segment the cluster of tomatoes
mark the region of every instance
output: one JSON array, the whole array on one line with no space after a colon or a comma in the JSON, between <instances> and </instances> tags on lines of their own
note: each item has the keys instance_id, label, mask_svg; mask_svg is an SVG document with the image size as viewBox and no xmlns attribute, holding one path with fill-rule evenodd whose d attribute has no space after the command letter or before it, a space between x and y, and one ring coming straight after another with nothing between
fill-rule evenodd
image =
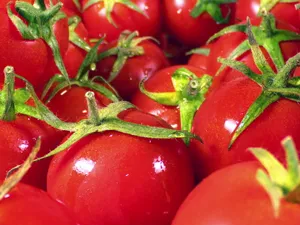
<instances>
[{"instance_id":1,"label":"cluster of tomatoes","mask_svg":"<svg viewBox=\"0 0 300 225\"><path fill-rule=\"evenodd\" d=\"M244 225L273 224L296 225L300 223L300 178L298 153L296 147L300 148L300 10L299 1L235 0L23 0L14 1L0 0L0 71L4 71L0 78L0 204L0 225L51 225L198 225L221 224Z\"/></svg>"}]
</instances>

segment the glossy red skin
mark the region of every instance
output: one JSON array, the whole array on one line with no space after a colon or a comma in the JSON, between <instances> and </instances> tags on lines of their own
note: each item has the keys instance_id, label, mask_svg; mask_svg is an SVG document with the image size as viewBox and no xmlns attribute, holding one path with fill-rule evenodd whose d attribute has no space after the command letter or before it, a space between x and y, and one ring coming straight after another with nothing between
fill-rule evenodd
<instances>
[{"instance_id":1,"label":"glossy red skin","mask_svg":"<svg viewBox=\"0 0 300 225\"><path fill-rule=\"evenodd\" d=\"M168 30L179 40L186 45L197 47L203 45L208 39L212 35L223 28L229 25L234 23L235 8L235 4L221 5L221 8L223 16L227 15L230 7L231 13L229 24L217 24L213 18L206 12L196 18L191 17L190 13L196 4L197 0L185 0L181 1L175 0L164 0L164 10L165 22Z\"/></svg>"},{"instance_id":2,"label":"glossy red skin","mask_svg":"<svg viewBox=\"0 0 300 225\"><path fill-rule=\"evenodd\" d=\"M118 75L111 83L113 87L117 90L120 96L126 100L130 100L133 94L137 91L139 87L139 83L146 77L150 77L153 73L170 65L162 50L155 44L149 41L144 41L139 44L144 50L144 54L140 56L136 56L131 58L128 58L124 66ZM112 56L104 59L100 61L96 64L96 70L91 72L91 76L97 76L101 75L106 79L108 78L116 59L116 56ZM115 46L117 42L112 42L102 49L102 52Z\"/></svg>"},{"instance_id":3,"label":"glossy red skin","mask_svg":"<svg viewBox=\"0 0 300 225\"><path fill-rule=\"evenodd\" d=\"M298 225L300 218L300 205L291 203L281 200L280 211L278 218L275 217L273 208L269 196L262 186L256 181L256 172L262 166L256 162L247 162L241 163L225 168L214 173L197 186L190 194L180 208L172 224L173 225L214 225L218 224L235 225L255 225L259 224L272 225L276 224L293 225Z\"/></svg>"},{"instance_id":4,"label":"glossy red skin","mask_svg":"<svg viewBox=\"0 0 300 225\"><path fill-rule=\"evenodd\" d=\"M296 145L300 146L299 131L300 133L300 123L297 119L300 115L300 105L289 100L282 99L270 105L238 138L232 146L229 152L228 147L234 131L250 107L261 92L261 87L257 84L247 78L240 78L225 84L221 87L210 94L195 115L192 131L203 139L204 144L199 144L193 141L190 148L193 152L193 156L199 179L207 176L216 170L238 162L253 160L254 158L246 148L257 146L266 148L280 160L284 161L284 153L278 143L289 134L294 138Z\"/></svg>"},{"instance_id":5,"label":"glossy red skin","mask_svg":"<svg viewBox=\"0 0 300 225\"><path fill-rule=\"evenodd\" d=\"M141 36L156 36L160 32L161 26L161 0L130 0L134 3L148 15L148 18L141 14L128 8L128 7L118 3L115 4L111 15L113 19L118 27L114 27L114 25L110 24L105 15L105 8L103 2L99 2L93 5L84 11L82 15L84 23L88 30L91 38L99 38L106 34L106 40L109 42L117 39L122 31L127 30L134 31L138 31ZM87 2L87 0L83 0L83 7Z\"/></svg>"},{"instance_id":6,"label":"glossy red skin","mask_svg":"<svg viewBox=\"0 0 300 225\"><path fill-rule=\"evenodd\" d=\"M209 63L210 63L210 55L207 56L199 54L193 54L190 58L188 62L188 65L196 67L201 69L205 71L209 74L213 76L214 74L214 72L209 68L211 67ZM200 47L203 48L211 49L213 44L207 44L207 45Z\"/></svg>"},{"instance_id":7,"label":"glossy red skin","mask_svg":"<svg viewBox=\"0 0 300 225\"><path fill-rule=\"evenodd\" d=\"M41 190L25 184L19 183L0 201L0 225L13 225L17 224L28 225L80 225L76 221L72 212L65 207L61 204L52 199L47 193Z\"/></svg>"},{"instance_id":8,"label":"glossy red skin","mask_svg":"<svg viewBox=\"0 0 300 225\"><path fill-rule=\"evenodd\" d=\"M7 172L14 167L23 163L31 152L39 135L41 138L41 148L39 152L39 156L43 156L59 144L65 135L65 133L58 131L41 121L26 116L18 115L15 121L8 122L4 121L0 121L0 134L0 144L1 142L0 151L0 180L5 179ZM29 171L23 179L23 182L44 189L46 188L46 180L47 172L50 161L50 158L39 162L34 163Z\"/></svg>"},{"instance_id":9,"label":"glossy red skin","mask_svg":"<svg viewBox=\"0 0 300 225\"><path fill-rule=\"evenodd\" d=\"M287 24L289 24L295 27L296 28L300 29L300 21L297 14L297 10L295 8L295 4L297 3L296 1L293 3L278 3L271 9L270 13L271 13L279 20ZM261 0L238 0L236 6L236 16L237 20L246 20L248 16L249 17L252 18L256 18L259 8Z\"/></svg>"},{"instance_id":10,"label":"glossy red skin","mask_svg":"<svg viewBox=\"0 0 300 225\"><path fill-rule=\"evenodd\" d=\"M211 51L209 58L209 64L212 74L216 74L221 65L219 62L217 62L218 57L224 58L228 58L234 49L240 44L247 38L246 34L241 32L234 32L234 33L223 35L225 36L220 37L217 41L212 44ZM280 45L285 62L291 57L297 54L300 50L300 41L289 41L287 42L281 42ZM237 78L245 77L246 76L232 69L227 67L220 73L216 79L220 83L224 83L228 82ZM251 51L249 50L241 56L236 59L242 62L248 66L251 70L261 75L261 73L255 64L253 58ZM280 29L290 30L295 32L296 30L292 27L281 22L277 21L277 28ZM262 46L261 48L269 64L270 64L274 71L276 71L275 66L272 61L269 55ZM251 21L251 23L256 26L260 24L260 19L256 19Z\"/></svg>"},{"instance_id":11,"label":"glossy red skin","mask_svg":"<svg viewBox=\"0 0 300 225\"><path fill-rule=\"evenodd\" d=\"M63 121L68 122L78 122L83 119L87 118L88 114L88 110L87 101L85 97L86 92L91 90L76 86L72 86L71 88L67 88L61 91L55 96L51 100L47 105L47 107ZM101 94L94 91L97 102L97 104L100 108L106 106L112 102L112 101ZM68 105L68 107L65 106Z\"/></svg>"},{"instance_id":12,"label":"glossy red skin","mask_svg":"<svg viewBox=\"0 0 300 225\"><path fill-rule=\"evenodd\" d=\"M180 118L180 111L178 107L172 106L168 106L160 104L148 97L144 94L138 90L133 97L131 102L143 111L159 117L166 121L170 125L175 129L179 130L181 129ZM175 91L172 83L171 76L177 69L181 68L185 68L189 70L199 77L203 76L206 72L193 66L181 66L176 66L168 67L158 71L149 78L145 83L145 87L147 91L154 92L173 92Z\"/></svg>"},{"instance_id":13,"label":"glossy red skin","mask_svg":"<svg viewBox=\"0 0 300 225\"><path fill-rule=\"evenodd\" d=\"M52 197L62 202L76 213L83 225L98 225L102 224L109 225L169 225L181 203L194 186L194 179L189 156L186 148L181 140L158 140L135 137L114 131L94 134L84 138L65 151L55 156L51 163L48 175L48 191ZM166 123L154 117L136 110L128 110L120 114L121 119L132 122L152 126L165 127Z\"/></svg>"},{"instance_id":14,"label":"glossy red skin","mask_svg":"<svg viewBox=\"0 0 300 225\"><path fill-rule=\"evenodd\" d=\"M52 62L54 65L53 57L52 53L50 49L43 40L40 39L27 41L23 39L20 34L12 23L7 15L6 10L0 8L0 27L1 31L0 46L0 71L4 70L5 66L9 65L14 67L16 73L23 76L27 79L37 88L42 88L49 79L53 75L45 72ZM67 19L63 19L54 24L54 32L57 38L60 48L62 56L66 50L68 42L68 28ZM4 79L4 74L0 78L0 83L2 83ZM17 81L18 86L24 84L18 81ZM19 57L21 53L22 57Z\"/></svg>"}]
</instances>

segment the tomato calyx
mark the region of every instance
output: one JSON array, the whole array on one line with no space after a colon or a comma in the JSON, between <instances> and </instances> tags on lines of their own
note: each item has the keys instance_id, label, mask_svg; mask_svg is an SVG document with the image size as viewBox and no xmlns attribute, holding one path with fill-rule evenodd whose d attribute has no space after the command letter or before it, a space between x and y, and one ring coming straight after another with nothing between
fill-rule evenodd
<instances>
[{"instance_id":1,"label":"tomato calyx","mask_svg":"<svg viewBox=\"0 0 300 225\"><path fill-rule=\"evenodd\" d=\"M281 42L297 40L300 40L300 35L297 34L291 31L285 30L281 30L276 28L276 22L275 17L271 14L264 14L261 22L260 26L252 26L252 32L256 41L258 45L264 47L270 56L276 67L278 72L285 64L280 45ZM219 32L213 35L208 41L208 43L226 34L236 32L240 32L247 33L248 28L248 24L239 24L237 25L233 25L225 28ZM228 59L236 59L242 55L250 49L249 40L247 39L237 47L233 50ZM222 65L216 74L218 75L227 65Z\"/></svg>"},{"instance_id":2,"label":"tomato calyx","mask_svg":"<svg viewBox=\"0 0 300 225\"><path fill-rule=\"evenodd\" d=\"M224 17L223 17L220 6L222 4L234 3L237 1L235 0L197 0L197 1L194 8L193 9L190 14L193 18L196 18L205 12L206 12L219 24L225 24L229 22L231 11L229 10L228 14Z\"/></svg>"},{"instance_id":3,"label":"tomato calyx","mask_svg":"<svg viewBox=\"0 0 300 225\"><path fill-rule=\"evenodd\" d=\"M212 83L212 77L208 75L205 75L199 78L193 73L189 70L184 68L180 68L173 73L171 77L175 92L161 92L163 93L155 92L150 92L145 89L144 84L144 79L140 84L140 91L147 96L153 100L161 104L169 106L178 106L180 110L180 114L181 128L182 130L190 132L192 127L193 119L196 112L205 100L205 95L209 89ZM185 143L188 144L191 139L185 139Z\"/></svg>"},{"instance_id":4,"label":"tomato calyx","mask_svg":"<svg viewBox=\"0 0 300 225\"><path fill-rule=\"evenodd\" d=\"M36 161L50 157L63 151L84 137L94 133L100 133L106 131L116 131L134 136L146 138L160 139L189 138L189 139L194 138L200 141L202 141L198 136L186 131L181 131L165 128L155 127L137 124L121 120L118 116L120 113L129 109L135 109L135 106L129 102L123 101L114 102L103 108L98 108L95 98L94 93L89 90L86 95L88 105L89 117L77 123L65 122L62 121L53 114L39 99L35 93L31 84L27 82L26 87L31 94L41 118L48 124L53 127L60 130L68 131L72 133L67 140L55 149L44 156L35 160Z\"/></svg>"},{"instance_id":5,"label":"tomato calyx","mask_svg":"<svg viewBox=\"0 0 300 225\"><path fill-rule=\"evenodd\" d=\"M19 183L24 176L30 168L40 149L41 143L41 139L39 136L36 142L36 143L31 152L27 158L22 165L17 168L14 168L9 171L7 175L7 177L3 183L0 187L0 201L4 199L8 192L18 183ZM18 169L16 172L14 171L17 169Z\"/></svg>"},{"instance_id":6,"label":"tomato calyx","mask_svg":"<svg viewBox=\"0 0 300 225\"><path fill-rule=\"evenodd\" d=\"M89 52L91 49L90 45L84 40L81 38L79 36L75 31L75 29L79 26L77 25L81 22L81 18L78 16L73 16L68 18L69 32L69 38L70 42L74 44L76 46L86 51L87 52Z\"/></svg>"},{"instance_id":7,"label":"tomato calyx","mask_svg":"<svg viewBox=\"0 0 300 225\"><path fill-rule=\"evenodd\" d=\"M64 76L58 74L52 77L46 86L44 90L42 96L42 100L47 96L46 102L48 102L58 93L64 89L73 85L90 89L100 93L111 100L111 101L115 102L120 100L120 98L115 90L100 76L96 76L89 80L89 72L95 67L95 63L97 58L97 52L100 45L103 42L104 38L101 38L90 50L87 54L81 66L80 67L76 76L74 79L65 80ZM111 90L95 81L99 81L106 84L106 85L111 87ZM54 86L54 87L50 94L48 94L50 89Z\"/></svg>"},{"instance_id":8,"label":"tomato calyx","mask_svg":"<svg viewBox=\"0 0 300 225\"><path fill-rule=\"evenodd\" d=\"M60 11L62 4L60 2L53 6L51 6L48 10L43 0L36 0L34 6L29 3L21 1L16 1L14 6L16 10L21 17L26 20L27 24L24 23L21 18L14 14L11 9L11 3L7 3L7 12L10 19L25 40L32 40L41 39L45 41L52 51L55 63L57 67L66 80L68 80L68 74L64 65L60 52L58 43L53 30L53 25L58 21L66 17L66 15Z\"/></svg>"},{"instance_id":9,"label":"tomato calyx","mask_svg":"<svg viewBox=\"0 0 300 225\"><path fill-rule=\"evenodd\" d=\"M121 4L136 12L137 12L143 15L147 18L148 18L148 15L144 13L142 9L141 9L135 4L129 0L90 0L84 5L83 10L83 11L87 10L91 6L100 2L103 2L105 10L107 20L115 27L117 28L118 27L114 20L113 20L111 15L113 11L114 6L116 3Z\"/></svg>"},{"instance_id":10,"label":"tomato calyx","mask_svg":"<svg viewBox=\"0 0 300 225\"><path fill-rule=\"evenodd\" d=\"M274 8L276 4L281 3L289 3L298 2L298 0L261 0L260 7L259 6L258 16L261 16L265 13L263 12L268 12L273 9L273 6Z\"/></svg>"},{"instance_id":11,"label":"tomato calyx","mask_svg":"<svg viewBox=\"0 0 300 225\"><path fill-rule=\"evenodd\" d=\"M273 71L271 67L268 63L260 48L258 43L257 43L251 28L249 19L247 23L248 29L248 38L253 57L256 65L262 74L257 74L252 71L246 65L241 62L230 59L224 59L220 58L219 61L225 65L230 67L242 73L262 87L262 91L260 95L249 108L239 125L234 132L232 138L228 147L229 150L236 140L247 127L257 118L261 115L268 106L277 101L281 98L285 98L296 102L300 102L300 77L296 77L290 78L291 73L296 67L300 65L300 53L293 57L289 59L285 65L281 68L277 74Z\"/></svg>"},{"instance_id":12,"label":"tomato calyx","mask_svg":"<svg viewBox=\"0 0 300 225\"><path fill-rule=\"evenodd\" d=\"M291 137L286 137L281 143L284 149L286 154L286 158L287 168L284 167L271 153L264 149L260 148L250 148L251 153L256 157L263 166L267 172L261 169L257 170L256 178L257 180L267 192L270 197L274 211L276 217L278 217L280 212L280 203L282 199L284 199L289 202L299 204L300 202L299 191L300 193L300 172L299 168L300 164L297 151L294 143Z\"/></svg>"},{"instance_id":13,"label":"tomato calyx","mask_svg":"<svg viewBox=\"0 0 300 225\"><path fill-rule=\"evenodd\" d=\"M125 32L122 32L118 40L117 46L107 50L99 54L97 60L98 61L111 56L117 56L117 58L114 64L109 76L108 81L109 82L113 81L118 75L124 66L128 58L133 58L131 57L139 56L144 54L144 48L138 45L142 42L148 40L152 40L156 42L158 42L157 40L152 37L143 37L137 38L139 35L138 31L132 32L132 33L128 31L123 31Z\"/></svg>"},{"instance_id":14,"label":"tomato calyx","mask_svg":"<svg viewBox=\"0 0 300 225\"><path fill-rule=\"evenodd\" d=\"M185 53L187 54L184 55L188 56L194 54L202 55L207 56L211 55L210 54L210 49L208 48L196 48L194 49L193 49Z\"/></svg>"},{"instance_id":15,"label":"tomato calyx","mask_svg":"<svg viewBox=\"0 0 300 225\"><path fill-rule=\"evenodd\" d=\"M15 77L17 76L14 72L14 68L10 66L6 66L4 70L5 79L4 83L4 87L2 91L0 91L0 110L1 120L7 121L11 121L15 120L16 116L16 114L21 114L38 119L40 119L40 117L35 108L26 104L26 103L30 98L30 93L24 88L15 89Z\"/></svg>"}]
</instances>

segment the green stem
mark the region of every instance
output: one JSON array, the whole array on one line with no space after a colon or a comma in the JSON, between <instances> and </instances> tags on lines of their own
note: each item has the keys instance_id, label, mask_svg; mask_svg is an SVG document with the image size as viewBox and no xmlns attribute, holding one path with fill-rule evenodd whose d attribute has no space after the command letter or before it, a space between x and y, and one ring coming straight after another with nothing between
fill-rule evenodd
<instances>
[{"instance_id":1,"label":"green stem","mask_svg":"<svg viewBox=\"0 0 300 225\"><path fill-rule=\"evenodd\" d=\"M13 67L9 66L8 66L4 68L5 79L3 92L5 96L5 106L4 111L1 117L1 120L7 121L11 121L15 120L16 116L14 100L14 91L15 87L14 86L15 80L15 76Z\"/></svg>"},{"instance_id":2,"label":"green stem","mask_svg":"<svg viewBox=\"0 0 300 225\"><path fill-rule=\"evenodd\" d=\"M93 124L95 124L99 125L100 120L98 112L98 107L96 101L94 92L88 91L85 96L86 96L88 106L89 118Z\"/></svg>"}]
</instances>

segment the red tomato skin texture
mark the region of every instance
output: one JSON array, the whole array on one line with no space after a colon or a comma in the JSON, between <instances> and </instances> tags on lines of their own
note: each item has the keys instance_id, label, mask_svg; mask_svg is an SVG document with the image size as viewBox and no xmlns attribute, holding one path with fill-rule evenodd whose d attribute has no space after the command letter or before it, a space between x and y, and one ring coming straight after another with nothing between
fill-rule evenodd
<instances>
[{"instance_id":1,"label":"red tomato skin texture","mask_svg":"<svg viewBox=\"0 0 300 225\"><path fill-rule=\"evenodd\" d=\"M88 110L87 101L85 97L86 92L90 91L89 89L76 86L72 86L71 88L66 88L61 91L55 96L51 100L47 105L48 108L63 121L68 122L78 122L83 119L87 118L88 114ZM106 106L112 102L110 100L98 92L94 92L98 107L102 107Z\"/></svg>"},{"instance_id":2,"label":"red tomato skin texture","mask_svg":"<svg viewBox=\"0 0 300 225\"><path fill-rule=\"evenodd\" d=\"M300 146L299 131L300 133L300 123L297 119L300 115L300 105L289 100L282 99L270 105L238 138L232 146L229 152L228 147L234 131L239 124L249 108L257 98L261 92L261 88L255 83L247 78L242 78L229 82L211 93L195 115L192 131L203 139L204 144L199 144L193 141L190 148L193 152L193 156L197 171L198 179L202 179L218 169L240 162L252 160L255 159L246 148L259 146L270 150L270 152L283 162L285 158L284 153L278 144L284 138L289 135L294 138L296 145Z\"/></svg>"},{"instance_id":3,"label":"red tomato skin texture","mask_svg":"<svg viewBox=\"0 0 300 225\"><path fill-rule=\"evenodd\" d=\"M296 2L292 3L278 3L271 9L270 13L272 13L276 18L276 19L281 21L287 24L289 24L298 29L298 33L300 28L299 21L300 23L300 21L297 14L297 9L296 11L295 6ZM261 0L241 0L236 2L236 18L238 21L241 20L246 20L247 18L248 17L253 18L257 18L257 15L259 8Z\"/></svg>"},{"instance_id":4,"label":"red tomato skin texture","mask_svg":"<svg viewBox=\"0 0 300 225\"><path fill-rule=\"evenodd\" d=\"M150 77L153 73L170 65L162 50L155 44L149 41L144 41L138 45L144 48L144 54L140 56L136 56L128 59L118 75L111 83L111 84L118 92L120 96L126 100L130 100L132 96L139 88L139 83L146 77ZM116 59L115 55L102 60L97 63L97 67L95 71L91 72L91 76L97 76L101 75L106 79L108 78ZM108 49L116 45L116 42L114 42L102 49Z\"/></svg>"},{"instance_id":5,"label":"red tomato skin texture","mask_svg":"<svg viewBox=\"0 0 300 225\"><path fill-rule=\"evenodd\" d=\"M226 16L231 9L230 23L226 24L217 24L213 18L206 12L202 14L196 18L191 17L190 13L196 4L197 0L185 0L181 1L175 0L164 0L164 9L165 21L167 29L180 41L184 44L195 47L203 45L207 41L209 37L223 28L229 25L234 23L235 8L235 4L221 5L221 9L223 16Z\"/></svg>"},{"instance_id":6,"label":"red tomato skin texture","mask_svg":"<svg viewBox=\"0 0 300 225\"><path fill-rule=\"evenodd\" d=\"M218 70L222 64L217 61L218 57L224 58L228 58L234 49L245 40L246 40L247 36L245 33L239 32L235 32L233 33L224 35L217 40L212 44L211 50L209 58L209 68L212 74L216 74ZM300 41L288 41L286 42L281 42L280 45L285 62L291 57L297 54L300 50ZM236 59L244 63L253 71L260 74L261 73L255 64L253 58L252 54L250 50L249 50ZM218 75L222 81L224 83L232 80L238 78L242 77L245 75L235 73L232 69L227 67ZM295 28L289 25L285 24L278 20L276 25L278 29L288 30L291 31L296 32ZM261 48L268 62L272 67L273 70L276 71L275 66L272 61L269 55L263 47ZM260 19L254 19L250 21L252 25L257 26L260 24ZM246 22L242 22L243 25Z\"/></svg>"},{"instance_id":7,"label":"red tomato skin texture","mask_svg":"<svg viewBox=\"0 0 300 225\"><path fill-rule=\"evenodd\" d=\"M205 71L210 75L214 76L215 75L213 71L213 70L210 69L210 55L207 56L198 54L193 54L190 58L188 62L188 65L196 67L201 69ZM211 49L213 44L211 43L200 48L204 48Z\"/></svg>"},{"instance_id":8,"label":"red tomato skin texture","mask_svg":"<svg viewBox=\"0 0 300 225\"><path fill-rule=\"evenodd\" d=\"M173 106L169 106L163 105L151 99L140 91L137 91L133 97L131 102L143 111L159 117L166 121L170 125L175 129L179 130L181 129L180 118L180 111L178 107ZM145 83L145 90L152 92L173 92L175 91L172 83L171 76L177 69L181 68L185 68L189 70L195 74L199 77L203 76L205 73L204 71L198 68L191 66L186 65L182 66L178 65L179 66L173 66L160 70L151 76Z\"/></svg>"},{"instance_id":9,"label":"red tomato skin texture","mask_svg":"<svg viewBox=\"0 0 300 225\"><path fill-rule=\"evenodd\" d=\"M127 30L134 31L138 31L141 36L154 36L158 35L161 29L161 0L130 0L134 3L148 15L149 20L143 15L128 8L128 7L118 3L115 4L111 15L117 26L117 28L107 20L105 15L106 11L103 2L99 2L93 5L84 11L82 15L84 23L86 26L88 31L91 38L100 38L105 34L106 40L109 42L117 39L122 31ZM87 0L83 0L83 6L86 4Z\"/></svg>"},{"instance_id":10,"label":"red tomato skin texture","mask_svg":"<svg viewBox=\"0 0 300 225\"><path fill-rule=\"evenodd\" d=\"M28 79L31 83L35 86L41 83L42 78L48 59L48 51L46 46L42 40L24 41L23 39L15 27L9 19L6 10L0 8L0 28L1 32L0 45L0 68L1 74L0 79L0 83L3 83L4 79L3 71L6 65L10 65L14 67L16 73L21 75Z\"/></svg>"},{"instance_id":11,"label":"red tomato skin texture","mask_svg":"<svg viewBox=\"0 0 300 225\"><path fill-rule=\"evenodd\" d=\"M256 225L260 224L269 225L298 225L300 220L300 205L289 203L284 200L281 201L280 213L278 219L274 215L274 211L269 197L267 193L255 178L257 170L262 166L256 162L244 162L225 168L214 173L210 176L202 181L189 195L179 209L172 225L214 225L218 224L235 225Z\"/></svg>"},{"instance_id":12,"label":"red tomato skin texture","mask_svg":"<svg viewBox=\"0 0 300 225\"><path fill-rule=\"evenodd\" d=\"M194 178L187 150L180 140L155 140L136 137L112 131L90 135L82 139L70 148L54 157L48 173L48 191L53 198L62 202L79 216L79 220L84 225L98 225L102 224L109 225L150 225L154 224L161 225L170 224L177 210L184 199L194 186ZM150 115L134 110L129 110L121 113L120 117L127 121L154 126L166 126L165 122L161 121Z\"/></svg>"},{"instance_id":13,"label":"red tomato skin texture","mask_svg":"<svg viewBox=\"0 0 300 225\"><path fill-rule=\"evenodd\" d=\"M19 115L15 121L8 122L4 121L0 121L0 131L2 135L0 135L0 174L0 180L5 179L7 172L14 167L24 162L32 150L38 137L41 136L41 149L37 156L43 156L59 144L65 135L65 133L58 131L41 121L25 116ZM46 159L42 161L34 163L29 171L22 180L22 182L44 189L46 188L46 179L48 167L50 163L50 159Z\"/></svg>"},{"instance_id":14,"label":"red tomato skin texture","mask_svg":"<svg viewBox=\"0 0 300 225\"><path fill-rule=\"evenodd\" d=\"M47 193L41 190L25 184L19 183L8 193L0 203L0 225L15 225L19 224L26 225L79 225L74 218L74 214L61 204L52 199Z\"/></svg>"}]
</instances>

